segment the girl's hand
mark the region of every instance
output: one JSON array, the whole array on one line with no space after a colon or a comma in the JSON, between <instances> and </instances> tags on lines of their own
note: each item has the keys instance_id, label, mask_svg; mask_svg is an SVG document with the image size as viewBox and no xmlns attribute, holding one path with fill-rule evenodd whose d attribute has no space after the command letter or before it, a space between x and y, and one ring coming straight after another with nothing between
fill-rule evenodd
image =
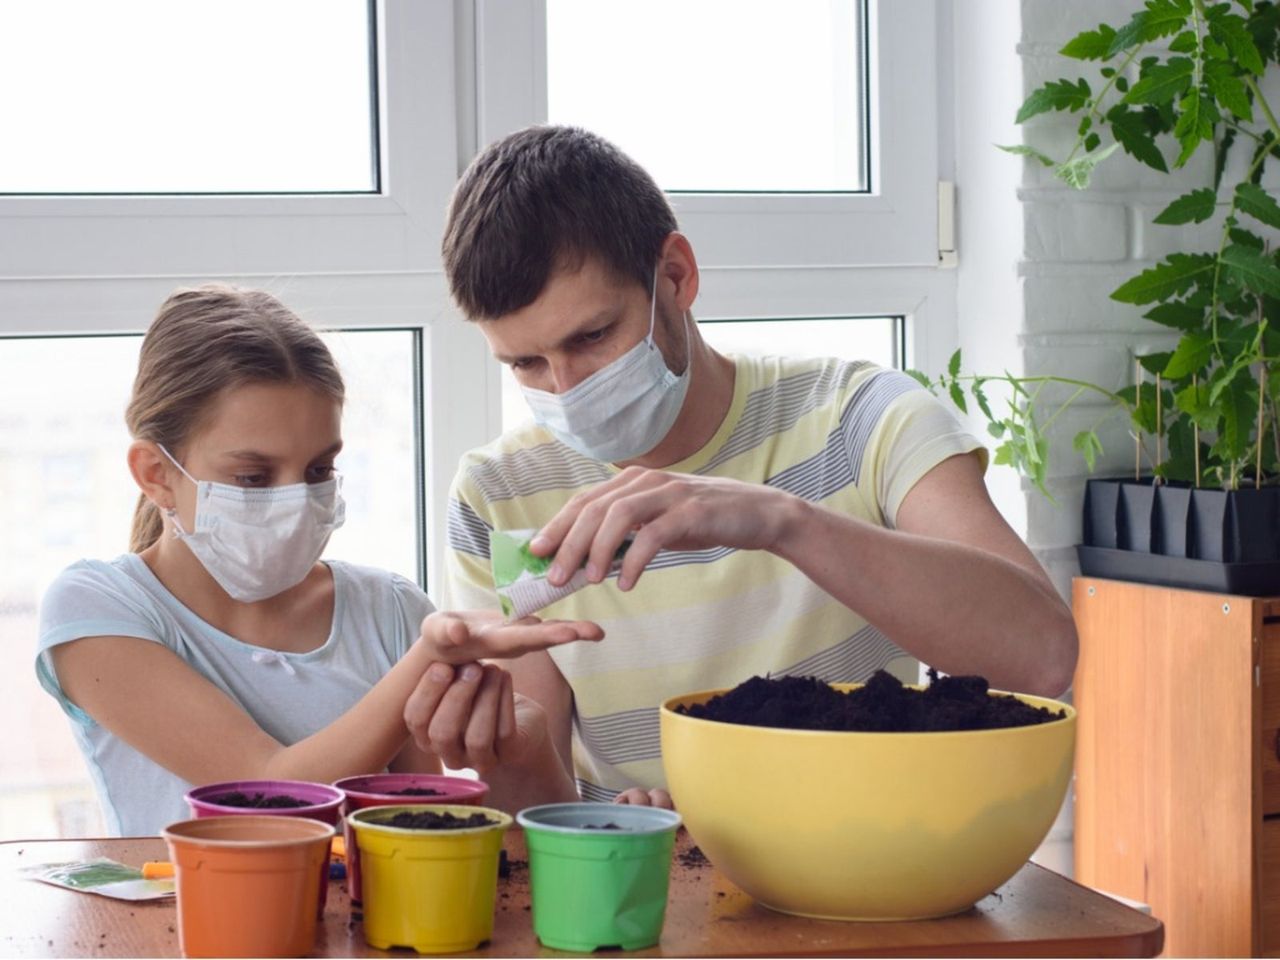
<instances>
[{"instance_id":1,"label":"girl's hand","mask_svg":"<svg viewBox=\"0 0 1280 960\"><path fill-rule=\"evenodd\" d=\"M675 810L671 796L666 790L659 788L646 790L639 788L631 788L617 795L613 802L617 804L646 806Z\"/></svg>"},{"instance_id":2,"label":"girl's hand","mask_svg":"<svg viewBox=\"0 0 1280 960\"><path fill-rule=\"evenodd\" d=\"M451 769L473 768L482 776L500 766L519 767L537 758L548 737L545 713L536 702L514 693L510 675L498 666L471 662L457 668L441 661L430 666L405 704L404 720L418 748L435 754Z\"/></svg>"},{"instance_id":3,"label":"girl's hand","mask_svg":"<svg viewBox=\"0 0 1280 960\"><path fill-rule=\"evenodd\" d=\"M446 664L458 665L485 659L506 659L580 640L597 641L603 638L604 630L596 624L588 621L541 620L532 616L509 622L504 621L500 613L488 611L471 611L449 612L437 611L427 616L421 626L421 641L429 646L433 660Z\"/></svg>"}]
</instances>

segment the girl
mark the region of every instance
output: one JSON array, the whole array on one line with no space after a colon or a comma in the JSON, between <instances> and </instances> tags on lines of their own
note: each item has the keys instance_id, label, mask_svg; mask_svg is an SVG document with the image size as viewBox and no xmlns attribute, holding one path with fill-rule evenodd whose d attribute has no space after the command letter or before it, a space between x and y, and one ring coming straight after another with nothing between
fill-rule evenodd
<instances>
[{"instance_id":1,"label":"girl","mask_svg":"<svg viewBox=\"0 0 1280 960\"><path fill-rule=\"evenodd\" d=\"M345 387L332 358L318 335L267 293L212 286L172 294L145 336L127 419L133 438L127 462L140 491L129 552L111 561L82 560L57 577L41 603L37 675L70 716L113 835L147 835L188 814L181 796L193 783L262 778L322 781L384 769L437 772L439 760L410 740L404 718L406 702L426 676L448 676L431 741L458 745L447 760L480 768L492 782L491 802L508 805L567 796L565 766L547 747L544 716L536 705L513 697L506 672L474 662L603 636L595 624L524 621L506 626L489 614L442 614L415 584L391 572L319 559L331 532L343 523L343 503L334 462L342 446L340 424ZM537 796L524 796L521 785L537 783Z\"/></svg>"}]
</instances>

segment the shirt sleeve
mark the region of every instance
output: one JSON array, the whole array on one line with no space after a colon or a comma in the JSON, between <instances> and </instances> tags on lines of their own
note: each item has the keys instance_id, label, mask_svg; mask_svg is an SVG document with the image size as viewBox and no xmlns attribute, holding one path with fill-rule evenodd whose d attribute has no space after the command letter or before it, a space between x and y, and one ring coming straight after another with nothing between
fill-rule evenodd
<instances>
[{"instance_id":1,"label":"shirt sleeve","mask_svg":"<svg viewBox=\"0 0 1280 960\"><path fill-rule=\"evenodd\" d=\"M489 535L492 525L472 503L479 499L469 495L465 474L460 470L451 488L448 510L445 596L447 605L452 609L499 610L501 606L494 588L490 560Z\"/></svg>"},{"instance_id":2,"label":"shirt sleeve","mask_svg":"<svg viewBox=\"0 0 1280 960\"><path fill-rule=\"evenodd\" d=\"M952 456L978 451L985 471L988 461L988 453L983 443L965 429L945 405L911 378L897 371L884 370L876 374L856 392L849 404L864 408L843 418L858 426L845 430L846 442L859 487L867 498L877 505L886 526L894 528L899 507L915 484L937 465Z\"/></svg>"},{"instance_id":3,"label":"shirt sleeve","mask_svg":"<svg viewBox=\"0 0 1280 960\"><path fill-rule=\"evenodd\" d=\"M99 636L134 637L164 644L162 630L143 600L111 575L110 565L99 561L80 561L63 571L44 594L40 606L36 664L36 674L41 685L73 720L84 725L92 724L92 719L66 697L59 684L49 652L56 646L86 637Z\"/></svg>"}]
</instances>

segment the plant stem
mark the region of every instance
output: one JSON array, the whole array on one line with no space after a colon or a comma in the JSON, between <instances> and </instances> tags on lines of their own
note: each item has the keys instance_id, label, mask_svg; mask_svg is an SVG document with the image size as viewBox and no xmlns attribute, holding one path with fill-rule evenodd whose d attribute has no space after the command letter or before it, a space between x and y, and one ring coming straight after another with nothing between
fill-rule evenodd
<instances>
[{"instance_id":1,"label":"plant stem","mask_svg":"<svg viewBox=\"0 0 1280 960\"><path fill-rule=\"evenodd\" d=\"M1124 61L1101 89L1096 97L1092 99L1090 109L1086 115L1092 119L1102 116L1099 109L1101 102L1117 80L1147 44L1143 43L1131 50ZM1073 160L1083 144L1088 134L1078 134L1076 141L1070 153L1062 165L1068 164Z\"/></svg>"},{"instance_id":2,"label":"plant stem","mask_svg":"<svg viewBox=\"0 0 1280 960\"><path fill-rule=\"evenodd\" d=\"M1267 119L1269 126L1276 137L1280 139L1280 125L1266 100L1263 96L1252 75L1246 73L1243 78L1244 82L1249 88Z\"/></svg>"},{"instance_id":3,"label":"plant stem","mask_svg":"<svg viewBox=\"0 0 1280 960\"><path fill-rule=\"evenodd\" d=\"M1057 410L1041 425L1040 430L1042 432L1046 431L1058 417L1064 411L1087 389L1083 386L1079 386L1071 396L1061 404Z\"/></svg>"}]
</instances>

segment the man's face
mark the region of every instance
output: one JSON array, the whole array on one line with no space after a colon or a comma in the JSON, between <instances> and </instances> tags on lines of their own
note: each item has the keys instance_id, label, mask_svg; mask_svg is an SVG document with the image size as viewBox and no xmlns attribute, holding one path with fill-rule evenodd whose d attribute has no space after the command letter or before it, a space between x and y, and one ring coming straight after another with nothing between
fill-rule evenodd
<instances>
[{"instance_id":1,"label":"man's face","mask_svg":"<svg viewBox=\"0 0 1280 960\"><path fill-rule=\"evenodd\" d=\"M576 272L556 271L539 297L528 306L494 320L479 323L495 358L511 367L520 385L560 395L632 349L647 335L650 327L650 297L639 284L620 282L596 261L588 258ZM662 297L659 293L654 337L670 368L684 369L683 341L674 352L671 348L670 324L664 322Z\"/></svg>"}]
</instances>

